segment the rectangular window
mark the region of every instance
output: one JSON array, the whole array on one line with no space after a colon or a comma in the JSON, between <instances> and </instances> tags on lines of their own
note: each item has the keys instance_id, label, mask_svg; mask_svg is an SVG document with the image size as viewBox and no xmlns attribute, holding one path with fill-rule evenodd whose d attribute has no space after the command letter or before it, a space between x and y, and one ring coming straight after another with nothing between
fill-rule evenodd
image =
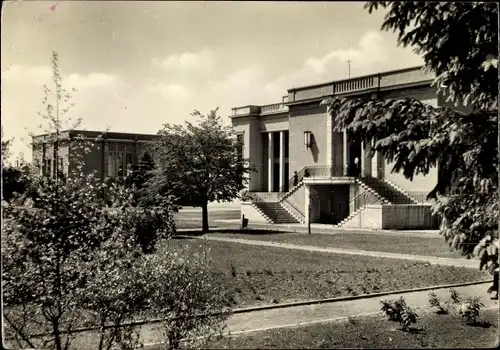
<instances>
[{"instance_id":1,"label":"rectangular window","mask_svg":"<svg viewBox=\"0 0 500 350\"><path fill-rule=\"evenodd\" d=\"M111 177L115 177L119 176L121 166L122 162L122 156L121 152L120 152L113 151L109 153L108 166L108 176Z\"/></svg>"}]
</instances>

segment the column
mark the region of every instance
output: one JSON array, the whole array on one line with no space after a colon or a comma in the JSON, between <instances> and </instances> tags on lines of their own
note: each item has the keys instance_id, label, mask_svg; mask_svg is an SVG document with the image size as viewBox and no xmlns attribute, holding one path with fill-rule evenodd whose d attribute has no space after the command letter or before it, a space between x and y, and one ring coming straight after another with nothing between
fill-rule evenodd
<instances>
[{"instance_id":1,"label":"column","mask_svg":"<svg viewBox=\"0 0 500 350\"><path fill-rule=\"evenodd\" d=\"M274 133L270 132L268 134L268 192L273 192L273 187L274 159L273 134Z\"/></svg>"},{"instance_id":2,"label":"column","mask_svg":"<svg viewBox=\"0 0 500 350\"><path fill-rule=\"evenodd\" d=\"M280 142L279 163L279 176L280 182L279 180L280 191L282 192L284 191L285 183L288 179L285 179L285 133L284 131L280 131Z\"/></svg>"},{"instance_id":3,"label":"column","mask_svg":"<svg viewBox=\"0 0 500 350\"><path fill-rule=\"evenodd\" d=\"M309 221L309 214L310 196L310 186L308 185L304 185L304 189L305 199L304 203L305 203L304 211L305 217L305 223L307 224Z\"/></svg>"},{"instance_id":4,"label":"column","mask_svg":"<svg viewBox=\"0 0 500 350\"><path fill-rule=\"evenodd\" d=\"M364 144L365 150L365 161L364 176L366 176L371 177L373 173L372 168L373 162L373 158L375 157L370 156L371 149L372 144L370 143L366 143Z\"/></svg>"},{"instance_id":5,"label":"column","mask_svg":"<svg viewBox=\"0 0 500 350\"><path fill-rule=\"evenodd\" d=\"M344 175L348 176L349 174L348 175L349 168L348 170L349 162L349 151L348 146L349 144L348 139L348 135L346 130L344 130L343 133L343 161Z\"/></svg>"},{"instance_id":6,"label":"column","mask_svg":"<svg viewBox=\"0 0 500 350\"><path fill-rule=\"evenodd\" d=\"M334 165L333 160L333 115L327 112L326 133L326 158L327 156L326 165L328 166L332 166Z\"/></svg>"},{"instance_id":7,"label":"column","mask_svg":"<svg viewBox=\"0 0 500 350\"><path fill-rule=\"evenodd\" d=\"M360 177L362 177L366 176L366 172L365 172L367 165L366 159L365 142L363 141L362 140L361 144L360 171Z\"/></svg>"}]
</instances>

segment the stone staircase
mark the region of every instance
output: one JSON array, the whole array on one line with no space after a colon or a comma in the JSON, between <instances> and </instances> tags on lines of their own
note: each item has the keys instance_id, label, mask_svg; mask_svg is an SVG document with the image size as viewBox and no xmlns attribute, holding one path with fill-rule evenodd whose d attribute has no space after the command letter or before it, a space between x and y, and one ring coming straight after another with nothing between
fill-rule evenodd
<instances>
[{"instance_id":1,"label":"stone staircase","mask_svg":"<svg viewBox=\"0 0 500 350\"><path fill-rule=\"evenodd\" d=\"M336 225L333 227L340 228L351 228L360 227L360 219L361 213L366 209L364 208L360 208L352 213L346 218Z\"/></svg>"},{"instance_id":2,"label":"stone staircase","mask_svg":"<svg viewBox=\"0 0 500 350\"><path fill-rule=\"evenodd\" d=\"M283 202L285 200L298 190L302 185L303 187L303 180L300 180L297 185L290 188L288 192L286 192L280 197L279 202Z\"/></svg>"},{"instance_id":3,"label":"stone staircase","mask_svg":"<svg viewBox=\"0 0 500 350\"><path fill-rule=\"evenodd\" d=\"M370 188L374 191L381 197L391 204L414 204L417 202L411 198L397 189L386 182L382 180L375 178L369 177L365 177L358 180L365 185Z\"/></svg>"},{"instance_id":4,"label":"stone staircase","mask_svg":"<svg viewBox=\"0 0 500 350\"><path fill-rule=\"evenodd\" d=\"M262 202L253 202L253 204L264 218L270 223L278 224L293 223L299 223L299 221L294 217L278 202Z\"/></svg>"},{"instance_id":5,"label":"stone staircase","mask_svg":"<svg viewBox=\"0 0 500 350\"><path fill-rule=\"evenodd\" d=\"M364 178L358 179L360 185L366 189L366 193L371 192L372 196L378 197L377 199L373 198L375 204L414 204L418 202L390 184L382 180L375 178L368 177ZM352 228L360 226L360 217L362 213L366 208L363 204L339 223L336 227Z\"/></svg>"},{"instance_id":6,"label":"stone staircase","mask_svg":"<svg viewBox=\"0 0 500 350\"><path fill-rule=\"evenodd\" d=\"M272 192L270 193L259 193L259 199L253 201L253 205L268 222L277 224L286 223L298 223L302 222L295 216L298 214L292 215L290 207L287 211L284 201L303 185L302 179L297 185L290 188L289 192L285 193ZM370 198L369 203L372 202L375 204L414 204L418 202L392 185L380 179L369 177L356 179ZM357 209L335 226L338 227L354 227L359 222L359 218L365 207L362 203Z\"/></svg>"}]
</instances>

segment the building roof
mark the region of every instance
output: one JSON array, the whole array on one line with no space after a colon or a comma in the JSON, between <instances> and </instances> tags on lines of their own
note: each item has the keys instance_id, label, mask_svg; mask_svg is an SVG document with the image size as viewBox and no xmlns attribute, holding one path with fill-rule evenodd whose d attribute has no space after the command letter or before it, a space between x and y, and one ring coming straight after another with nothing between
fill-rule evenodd
<instances>
[{"instance_id":1,"label":"building roof","mask_svg":"<svg viewBox=\"0 0 500 350\"><path fill-rule=\"evenodd\" d=\"M115 139L130 140L144 140L148 141L150 140L154 140L157 135L155 134L126 133L124 132L109 132L103 131L83 130L71 129L69 130L64 130L59 132L63 138L68 138L66 137L81 135L85 137L91 138L95 138L102 135L103 138ZM45 139L49 137L55 135L55 131L54 133L49 133L36 135L32 138L36 139Z\"/></svg>"},{"instance_id":2,"label":"building roof","mask_svg":"<svg viewBox=\"0 0 500 350\"><path fill-rule=\"evenodd\" d=\"M289 106L320 101L326 98L336 96L349 96L366 94L379 91L409 88L430 85L435 78L434 74L424 71L422 66L418 66L401 69L388 71L318 84L296 87L288 90L287 98L282 98L282 102L261 106L255 105L243 106L232 108L232 113L231 118L240 117L245 117L250 115L259 116L273 114L287 113Z\"/></svg>"}]
</instances>

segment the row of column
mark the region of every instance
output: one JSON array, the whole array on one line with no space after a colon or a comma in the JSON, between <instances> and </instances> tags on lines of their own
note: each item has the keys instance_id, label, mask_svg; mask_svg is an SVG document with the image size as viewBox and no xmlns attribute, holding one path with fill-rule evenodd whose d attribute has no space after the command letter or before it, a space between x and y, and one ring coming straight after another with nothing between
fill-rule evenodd
<instances>
[{"instance_id":1,"label":"row of column","mask_svg":"<svg viewBox=\"0 0 500 350\"><path fill-rule=\"evenodd\" d=\"M274 176L274 143L273 136L274 132L269 132L268 135L268 192L273 192ZM285 179L285 131L280 131L279 134L280 139L279 159L279 189L283 188L287 179Z\"/></svg>"}]
</instances>

